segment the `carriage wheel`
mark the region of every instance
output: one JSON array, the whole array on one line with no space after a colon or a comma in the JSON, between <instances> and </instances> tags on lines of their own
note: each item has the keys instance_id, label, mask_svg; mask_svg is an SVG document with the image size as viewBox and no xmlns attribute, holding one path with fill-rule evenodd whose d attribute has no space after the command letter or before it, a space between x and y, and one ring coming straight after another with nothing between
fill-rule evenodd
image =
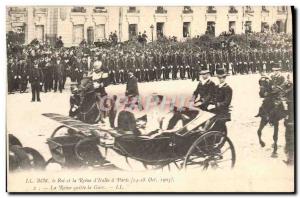
<instances>
[{"instance_id":1,"label":"carriage wheel","mask_svg":"<svg viewBox=\"0 0 300 198\"><path fill-rule=\"evenodd\" d=\"M75 145L74 152L78 160L84 165L91 166L89 165L94 165L103 164L107 162L101 153L97 145L97 139L95 138L85 138L81 140Z\"/></svg>"},{"instance_id":2,"label":"carriage wheel","mask_svg":"<svg viewBox=\"0 0 300 198\"><path fill-rule=\"evenodd\" d=\"M24 150L27 154L29 158L30 162L32 168L37 169L43 169L41 170L45 169L46 164L45 160L41 154L36 150L32 148L28 147L23 147Z\"/></svg>"},{"instance_id":3,"label":"carriage wheel","mask_svg":"<svg viewBox=\"0 0 300 198\"><path fill-rule=\"evenodd\" d=\"M23 148L17 145L14 145L9 147L9 170L12 171L19 170L23 170L30 169L30 160L27 154Z\"/></svg>"},{"instance_id":4,"label":"carriage wheel","mask_svg":"<svg viewBox=\"0 0 300 198\"><path fill-rule=\"evenodd\" d=\"M210 131L199 137L192 145L188 151L184 162L183 167L186 169L200 168L203 170L207 170L208 168L217 169L229 169L234 167L236 159L235 149L230 139L221 132L215 131Z\"/></svg>"}]
</instances>

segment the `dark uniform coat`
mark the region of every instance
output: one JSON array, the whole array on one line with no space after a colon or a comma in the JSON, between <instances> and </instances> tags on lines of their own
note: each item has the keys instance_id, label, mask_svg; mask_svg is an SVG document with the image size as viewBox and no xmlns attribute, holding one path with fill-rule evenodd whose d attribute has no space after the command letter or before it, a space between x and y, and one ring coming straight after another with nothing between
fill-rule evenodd
<instances>
[{"instance_id":1,"label":"dark uniform coat","mask_svg":"<svg viewBox=\"0 0 300 198\"><path fill-rule=\"evenodd\" d=\"M201 109L203 110L207 110L207 106L212 102L212 98L214 97L216 86L214 82L209 79L204 83L200 82L199 83L193 95L195 95L194 96L196 100L199 95L200 97L200 101L203 103L200 106Z\"/></svg>"},{"instance_id":2,"label":"dark uniform coat","mask_svg":"<svg viewBox=\"0 0 300 198\"><path fill-rule=\"evenodd\" d=\"M231 87L226 83L223 84L218 86L216 86L215 93L215 101L216 108L212 110L215 113L220 116L230 120L230 115L229 110L230 112L230 106L232 98L232 94L233 92Z\"/></svg>"}]
</instances>

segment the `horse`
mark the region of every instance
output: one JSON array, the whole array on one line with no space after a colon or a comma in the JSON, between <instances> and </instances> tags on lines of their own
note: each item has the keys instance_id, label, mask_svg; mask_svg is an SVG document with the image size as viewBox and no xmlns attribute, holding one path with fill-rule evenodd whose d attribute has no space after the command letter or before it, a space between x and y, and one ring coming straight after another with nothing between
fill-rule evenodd
<instances>
[{"instance_id":1,"label":"horse","mask_svg":"<svg viewBox=\"0 0 300 198\"><path fill-rule=\"evenodd\" d=\"M96 124L103 121L103 117L104 119L108 114L109 118L111 127L114 127L113 121L114 119L115 111L113 107L116 100L116 95L111 98L105 96L99 96L99 95L93 85L93 80L89 77L84 77L81 81L79 86L72 89L72 94L70 98L70 107L69 116L74 117L86 123L92 124Z\"/></svg>"},{"instance_id":2,"label":"horse","mask_svg":"<svg viewBox=\"0 0 300 198\"><path fill-rule=\"evenodd\" d=\"M259 113L254 117L261 117L260 124L257 133L259 141L259 143L261 147L265 147L265 143L262 139L262 131L264 128L268 123L272 126L274 127L273 138L274 143L273 144L273 148L272 157L276 157L277 156L277 152L278 146L277 146L279 125L279 121L282 119L286 117L286 112L284 108L282 97L284 93L283 89L279 87L272 88L272 82L269 78L262 76L259 81L260 89L259 94L262 99L263 97L263 102L260 108L259 109Z\"/></svg>"}]
</instances>

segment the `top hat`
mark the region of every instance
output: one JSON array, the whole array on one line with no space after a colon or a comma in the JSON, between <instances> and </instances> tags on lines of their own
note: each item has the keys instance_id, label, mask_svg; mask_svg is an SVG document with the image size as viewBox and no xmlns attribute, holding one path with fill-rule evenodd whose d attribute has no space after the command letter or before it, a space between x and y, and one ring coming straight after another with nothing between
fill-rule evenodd
<instances>
[{"instance_id":1,"label":"top hat","mask_svg":"<svg viewBox=\"0 0 300 198\"><path fill-rule=\"evenodd\" d=\"M216 70L216 73L217 77L221 78L227 76L227 75L224 69L222 68L220 68Z\"/></svg>"}]
</instances>

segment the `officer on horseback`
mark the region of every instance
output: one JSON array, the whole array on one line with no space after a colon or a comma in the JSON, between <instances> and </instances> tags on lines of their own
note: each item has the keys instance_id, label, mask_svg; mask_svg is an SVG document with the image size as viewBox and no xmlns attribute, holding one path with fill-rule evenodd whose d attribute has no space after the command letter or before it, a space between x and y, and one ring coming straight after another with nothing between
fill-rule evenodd
<instances>
[{"instance_id":1,"label":"officer on horseback","mask_svg":"<svg viewBox=\"0 0 300 198\"><path fill-rule=\"evenodd\" d=\"M103 97L107 95L105 88L108 84L108 73L106 70L105 66L103 66L102 62L100 59L100 57L97 58L99 59L95 61L93 66L93 70L91 74L95 90L98 94L96 94L100 97Z\"/></svg>"},{"instance_id":2,"label":"officer on horseback","mask_svg":"<svg viewBox=\"0 0 300 198\"><path fill-rule=\"evenodd\" d=\"M263 128L269 123L274 126L274 132L273 137L274 145L273 152L272 156L276 157L277 153L277 147L278 133L279 127L278 129L279 121L286 116L286 112L284 108L283 101L283 96L284 92L283 87L285 83L285 79L280 72L280 68L276 66L272 68L273 73L269 76L262 76L259 81L260 89L260 97L264 98L263 102L259 110L259 114L254 117L261 117L260 125L257 132L259 140L260 145L264 148L265 144L261 137Z\"/></svg>"},{"instance_id":3,"label":"officer on horseback","mask_svg":"<svg viewBox=\"0 0 300 198\"><path fill-rule=\"evenodd\" d=\"M103 124L104 123L103 118L106 116L104 108L106 108L106 101L103 101L104 97L108 96L107 95L105 88L108 85L109 81L108 74L108 70L105 65L103 65L101 59L100 61L100 57L97 58L99 59L95 61L93 67L94 65L93 70L91 75L92 77L93 84L97 98L99 105L98 105L100 108L100 120Z\"/></svg>"}]
</instances>

